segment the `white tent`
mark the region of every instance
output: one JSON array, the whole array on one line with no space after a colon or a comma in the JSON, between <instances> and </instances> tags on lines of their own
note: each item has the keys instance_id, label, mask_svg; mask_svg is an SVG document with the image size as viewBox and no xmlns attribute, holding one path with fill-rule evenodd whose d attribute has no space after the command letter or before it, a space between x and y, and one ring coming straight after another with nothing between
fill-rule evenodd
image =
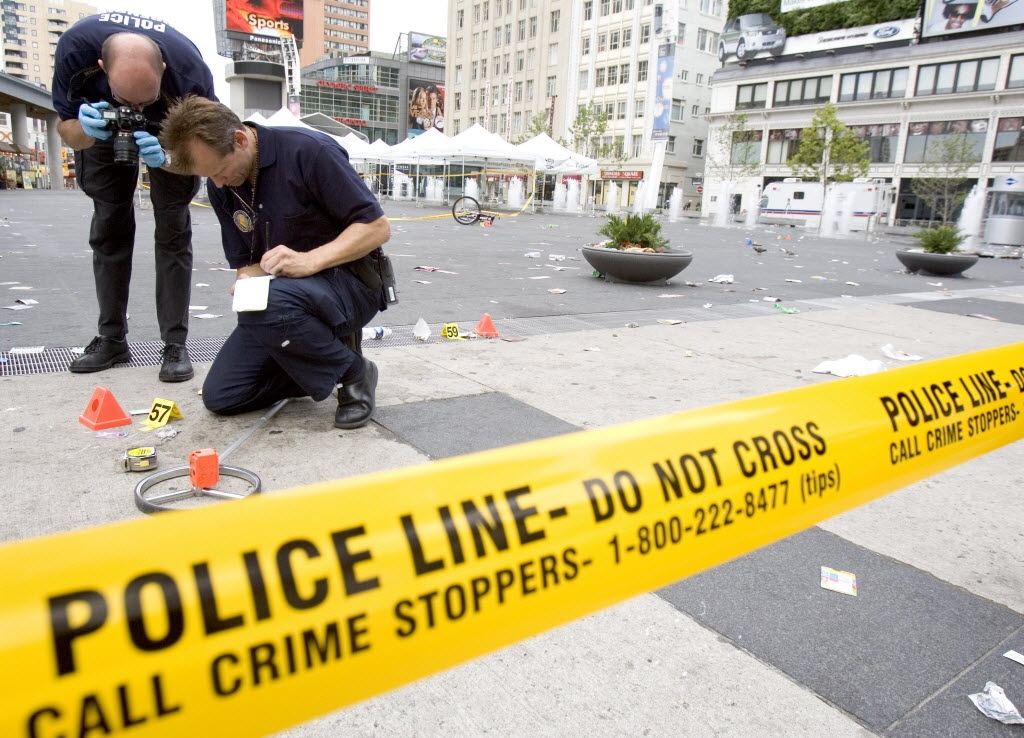
<instances>
[{"instance_id":1,"label":"white tent","mask_svg":"<svg viewBox=\"0 0 1024 738\"><path fill-rule=\"evenodd\" d=\"M245 118L245 122L246 121L262 125L265 125L267 122L267 118L257 111L254 111L251 115Z\"/></svg>"},{"instance_id":2,"label":"white tent","mask_svg":"<svg viewBox=\"0 0 1024 738\"><path fill-rule=\"evenodd\" d=\"M465 131L451 139L454 146L454 152L457 156L467 158L481 158L491 160L503 160L513 163L527 163L534 164L535 157L531 154L520 151L517 147L505 141L495 134L489 132L478 124L474 124Z\"/></svg>"},{"instance_id":3,"label":"white tent","mask_svg":"<svg viewBox=\"0 0 1024 738\"><path fill-rule=\"evenodd\" d=\"M401 163L445 164L455 153L451 140L434 127L417 136L408 138L380 153L380 158L393 162Z\"/></svg>"},{"instance_id":4,"label":"white tent","mask_svg":"<svg viewBox=\"0 0 1024 738\"><path fill-rule=\"evenodd\" d=\"M286 108L281 108L265 121L265 125L272 127L292 127L301 128L309 130L317 130L312 127L304 123L300 120Z\"/></svg>"},{"instance_id":5,"label":"white tent","mask_svg":"<svg viewBox=\"0 0 1024 738\"><path fill-rule=\"evenodd\" d=\"M536 158L535 167L537 171L547 174L597 174L597 161L567 149L543 132L515 147L522 152L530 154Z\"/></svg>"}]
</instances>

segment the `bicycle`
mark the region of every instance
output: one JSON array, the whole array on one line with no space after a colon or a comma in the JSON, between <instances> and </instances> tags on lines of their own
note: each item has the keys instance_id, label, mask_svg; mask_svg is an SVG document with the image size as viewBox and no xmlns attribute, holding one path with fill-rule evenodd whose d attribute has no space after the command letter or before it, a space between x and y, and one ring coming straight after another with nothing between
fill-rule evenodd
<instances>
[{"instance_id":1,"label":"bicycle","mask_svg":"<svg viewBox=\"0 0 1024 738\"><path fill-rule=\"evenodd\" d=\"M464 196L457 199L454 203L452 209L452 214L454 218L459 224L466 225L470 225L479 221L485 221L487 225L491 225L496 218L500 217L499 213L487 211L481 209L478 201L474 198L468 196Z\"/></svg>"}]
</instances>

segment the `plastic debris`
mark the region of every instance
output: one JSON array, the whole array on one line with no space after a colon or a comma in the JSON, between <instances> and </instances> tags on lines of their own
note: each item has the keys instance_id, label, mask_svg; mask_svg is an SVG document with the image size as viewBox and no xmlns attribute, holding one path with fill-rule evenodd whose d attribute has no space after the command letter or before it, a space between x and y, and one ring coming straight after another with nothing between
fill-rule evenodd
<instances>
[{"instance_id":1,"label":"plastic debris","mask_svg":"<svg viewBox=\"0 0 1024 738\"><path fill-rule=\"evenodd\" d=\"M0 326L9 326L22 325L22 322L12 321L8 322L0 323Z\"/></svg>"},{"instance_id":2,"label":"plastic debris","mask_svg":"<svg viewBox=\"0 0 1024 738\"><path fill-rule=\"evenodd\" d=\"M45 350L45 346L28 346L24 347L13 347L9 350L8 354L16 354L20 355L37 354L41 353Z\"/></svg>"},{"instance_id":3,"label":"plastic debris","mask_svg":"<svg viewBox=\"0 0 1024 738\"><path fill-rule=\"evenodd\" d=\"M1012 649L1003 654L1003 656L1012 660L1024 666L1024 655Z\"/></svg>"},{"instance_id":4,"label":"plastic debris","mask_svg":"<svg viewBox=\"0 0 1024 738\"><path fill-rule=\"evenodd\" d=\"M124 429L111 429L109 430L104 430L96 431L94 435L97 438L124 438L129 435L129 431Z\"/></svg>"},{"instance_id":5,"label":"plastic debris","mask_svg":"<svg viewBox=\"0 0 1024 738\"><path fill-rule=\"evenodd\" d=\"M734 276L731 274L720 274L716 276L708 280L708 281L712 283L725 284L732 284L734 281Z\"/></svg>"},{"instance_id":6,"label":"plastic debris","mask_svg":"<svg viewBox=\"0 0 1024 738\"><path fill-rule=\"evenodd\" d=\"M16 299L16 303L28 306L39 305L38 301L28 298Z\"/></svg>"},{"instance_id":7,"label":"plastic debris","mask_svg":"<svg viewBox=\"0 0 1024 738\"><path fill-rule=\"evenodd\" d=\"M855 282L849 281L848 281L844 284L851 286L860 286L860 284Z\"/></svg>"},{"instance_id":8,"label":"plastic debris","mask_svg":"<svg viewBox=\"0 0 1024 738\"><path fill-rule=\"evenodd\" d=\"M438 267L428 266L418 266L414 268L414 271L421 271L430 272L439 271Z\"/></svg>"},{"instance_id":9,"label":"plastic debris","mask_svg":"<svg viewBox=\"0 0 1024 738\"><path fill-rule=\"evenodd\" d=\"M795 252L784 247L780 247L780 251L781 251L788 256L796 256L796 252Z\"/></svg>"},{"instance_id":10,"label":"plastic debris","mask_svg":"<svg viewBox=\"0 0 1024 738\"><path fill-rule=\"evenodd\" d=\"M548 257L549 261L563 261L567 258L563 255L553 254L549 254Z\"/></svg>"},{"instance_id":11,"label":"plastic debris","mask_svg":"<svg viewBox=\"0 0 1024 738\"><path fill-rule=\"evenodd\" d=\"M557 289L549 289L548 292L554 294L562 294L566 293L566 289L559 289L555 288Z\"/></svg>"},{"instance_id":12,"label":"plastic debris","mask_svg":"<svg viewBox=\"0 0 1024 738\"><path fill-rule=\"evenodd\" d=\"M776 303L781 301L780 298L775 297L771 296L766 296L762 298L762 301Z\"/></svg>"},{"instance_id":13,"label":"plastic debris","mask_svg":"<svg viewBox=\"0 0 1024 738\"><path fill-rule=\"evenodd\" d=\"M168 424L156 430L155 435L159 438L164 440L174 438L178 433L177 428L170 424Z\"/></svg>"},{"instance_id":14,"label":"plastic debris","mask_svg":"<svg viewBox=\"0 0 1024 738\"><path fill-rule=\"evenodd\" d=\"M427 285L431 284L431 282L426 280L413 280L415 284L416 283L420 284Z\"/></svg>"},{"instance_id":15,"label":"plastic debris","mask_svg":"<svg viewBox=\"0 0 1024 738\"><path fill-rule=\"evenodd\" d=\"M683 294L661 294L657 296L660 298L678 298L685 297L685 295Z\"/></svg>"},{"instance_id":16,"label":"plastic debris","mask_svg":"<svg viewBox=\"0 0 1024 738\"><path fill-rule=\"evenodd\" d=\"M970 314L966 314L966 317L972 317L997 322L1001 322L1000 318L997 318L983 314L975 313Z\"/></svg>"},{"instance_id":17,"label":"plastic debris","mask_svg":"<svg viewBox=\"0 0 1024 738\"><path fill-rule=\"evenodd\" d=\"M712 307L712 303L705 303L702 308L709 309Z\"/></svg>"},{"instance_id":18,"label":"plastic debris","mask_svg":"<svg viewBox=\"0 0 1024 738\"><path fill-rule=\"evenodd\" d=\"M585 351L600 352L601 348L594 346L596 347L584 347L583 350Z\"/></svg>"},{"instance_id":19,"label":"plastic debris","mask_svg":"<svg viewBox=\"0 0 1024 738\"><path fill-rule=\"evenodd\" d=\"M665 325L677 325L683 323L683 321L678 319L658 319L657 323Z\"/></svg>"},{"instance_id":20,"label":"plastic debris","mask_svg":"<svg viewBox=\"0 0 1024 738\"><path fill-rule=\"evenodd\" d=\"M785 282L790 283L802 283L802 280L798 279L791 278L787 278L786 277Z\"/></svg>"},{"instance_id":21,"label":"plastic debris","mask_svg":"<svg viewBox=\"0 0 1024 738\"><path fill-rule=\"evenodd\" d=\"M416 339L422 341L427 341L431 335L431 331L425 320L421 316L418 320L413 329L413 334Z\"/></svg>"},{"instance_id":22,"label":"plastic debris","mask_svg":"<svg viewBox=\"0 0 1024 738\"><path fill-rule=\"evenodd\" d=\"M881 350L888 358L901 361L919 361L923 358L918 355L913 355L901 350L895 349L892 344L887 344L881 347Z\"/></svg>"},{"instance_id":23,"label":"plastic debris","mask_svg":"<svg viewBox=\"0 0 1024 738\"><path fill-rule=\"evenodd\" d=\"M820 566L820 587L826 589L853 596L857 596L857 590L856 575L852 573L833 569L825 566Z\"/></svg>"},{"instance_id":24,"label":"plastic debris","mask_svg":"<svg viewBox=\"0 0 1024 738\"><path fill-rule=\"evenodd\" d=\"M630 328L635 328L639 327L639 324L635 322L630 322L626 324L625 323L625 327Z\"/></svg>"},{"instance_id":25,"label":"plastic debris","mask_svg":"<svg viewBox=\"0 0 1024 738\"><path fill-rule=\"evenodd\" d=\"M797 314L800 312L799 309L790 307L784 307L778 304L775 304L774 307L779 311L785 314Z\"/></svg>"},{"instance_id":26,"label":"plastic debris","mask_svg":"<svg viewBox=\"0 0 1024 738\"><path fill-rule=\"evenodd\" d=\"M1008 725L1024 725L1024 719L1011 701L1007 698L1003 689L993 682L989 681L985 686L983 692L967 695L977 708L986 716Z\"/></svg>"},{"instance_id":27,"label":"plastic debris","mask_svg":"<svg viewBox=\"0 0 1024 738\"><path fill-rule=\"evenodd\" d=\"M202 313L191 316L198 319L213 319L223 317L220 314Z\"/></svg>"},{"instance_id":28,"label":"plastic debris","mask_svg":"<svg viewBox=\"0 0 1024 738\"><path fill-rule=\"evenodd\" d=\"M530 277L531 280L535 280L548 279L552 277L549 275L543 275L541 276L536 276Z\"/></svg>"},{"instance_id":29,"label":"plastic debris","mask_svg":"<svg viewBox=\"0 0 1024 738\"><path fill-rule=\"evenodd\" d=\"M839 377L862 376L884 371L886 366L879 360L869 360L859 355L849 355L842 359L823 361L811 371L817 373L832 374Z\"/></svg>"},{"instance_id":30,"label":"plastic debris","mask_svg":"<svg viewBox=\"0 0 1024 738\"><path fill-rule=\"evenodd\" d=\"M540 258L541 254L539 251L533 251L531 252L527 252L523 255L528 258Z\"/></svg>"}]
</instances>

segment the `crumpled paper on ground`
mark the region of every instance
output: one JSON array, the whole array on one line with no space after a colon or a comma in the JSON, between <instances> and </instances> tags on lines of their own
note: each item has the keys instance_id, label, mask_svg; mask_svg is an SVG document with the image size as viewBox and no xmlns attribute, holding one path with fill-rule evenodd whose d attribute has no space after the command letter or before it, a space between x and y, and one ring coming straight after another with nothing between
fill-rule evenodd
<instances>
[{"instance_id":1,"label":"crumpled paper on ground","mask_svg":"<svg viewBox=\"0 0 1024 738\"><path fill-rule=\"evenodd\" d=\"M1024 719L1014 705L1006 696L1004 690L990 680L985 686L983 692L967 695L980 711L987 716L1009 725L1024 725Z\"/></svg>"},{"instance_id":2,"label":"crumpled paper on ground","mask_svg":"<svg viewBox=\"0 0 1024 738\"><path fill-rule=\"evenodd\" d=\"M913 355L901 350L897 349L890 343L881 347L881 350L888 358L901 361L919 361L923 358L918 355Z\"/></svg>"},{"instance_id":3,"label":"crumpled paper on ground","mask_svg":"<svg viewBox=\"0 0 1024 738\"><path fill-rule=\"evenodd\" d=\"M861 376L875 373L886 370L884 364L879 360L869 360L859 355L850 355L842 359L828 360L821 363L812 370L815 373L829 373L839 377Z\"/></svg>"}]
</instances>

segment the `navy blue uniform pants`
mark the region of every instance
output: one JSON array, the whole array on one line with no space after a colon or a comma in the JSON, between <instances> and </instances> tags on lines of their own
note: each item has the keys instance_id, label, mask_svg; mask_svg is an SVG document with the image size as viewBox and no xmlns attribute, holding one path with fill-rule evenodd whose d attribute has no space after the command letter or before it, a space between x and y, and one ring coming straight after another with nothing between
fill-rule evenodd
<instances>
[{"instance_id":1,"label":"navy blue uniform pants","mask_svg":"<svg viewBox=\"0 0 1024 738\"><path fill-rule=\"evenodd\" d=\"M91 148L75 152L79 186L93 201L94 209L89 239L93 254L93 270L99 310L98 335L122 340L128 333L127 312L136 226L134 206L134 196L139 168L113 163L112 142L98 140ZM149 171L155 226L156 311L162 340L166 343L186 343L188 328L188 311L192 273L192 236L189 204L199 190L199 177L178 175L152 167Z\"/></svg>"},{"instance_id":2,"label":"navy blue uniform pants","mask_svg":"<svg viewBox=\"0 0 1024 738\"><path fill-rule=\"evenodd\" d=\"M238 324L219 352L204 382L203 400L208 410L221 415L232 415L266 408L284 398L309 396L318 402L328 397L345 371L361 358L356 352L359 342L352 340L378 311L380 296L366 287L344 267L336 267L306 278L279 277L271 280L267 310L238 313Z\"/></svg>"}]
</instances>

